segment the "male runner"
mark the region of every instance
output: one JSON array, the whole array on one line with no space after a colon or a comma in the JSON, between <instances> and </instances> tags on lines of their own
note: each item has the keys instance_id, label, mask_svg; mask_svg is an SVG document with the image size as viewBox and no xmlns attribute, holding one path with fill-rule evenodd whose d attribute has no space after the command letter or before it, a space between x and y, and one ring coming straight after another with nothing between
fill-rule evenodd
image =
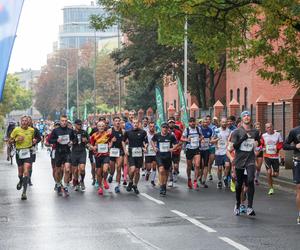
<instances>
[{"instance_id":1,"label":"male runner","mask_svg":"<svg viewBox=\"0 0 300 250\"><path fill-rule=\"evenodd\" d=\"M182 136L181 141L186 142L186 153L187 167L186 171L187 171L188 182L188 186L191 190L193 187L191 179L191 173L193 162L194 164L195 173L194 180L194 187L197 188L198 186L197 181L199 177L200 159L200 152L199 148L200 144L200 140L203 138L201 131L196 124L195 118L191 117L189 120L189 127L187 127L184 131Z\"/></svg>"},{"instance_id":2,"label":"male runner","mask_svg":"<svg viewBox=\"0 0 300 250\"><path fill-rule=\"evenodd\" d=\"M142 129L146 131L147 133L149 130L149 121L148 117L145 116L142 121Z\"/></svg>"},{"instance_id":3,"label":"male runner","mask_svg":"<svg viewBox=\"0 0 300 250\"><path fill-rule=\"evenodd\" d=\"M18 167L18 172L19 182L17 185L17 190L20 190L23 185L23 190L21 198L23 200L27 200L27 194L26 196L27 187L29 180L30 171L32 162L32 154L31 150L33 143L36 143L36 139L34 137L34 129L29 126L29 121L27 116L23 116L21 119L21 127L16 127L12 132L10 136L10 141L16 145L16 160Z\"/></svg>"},{"instance_id":4,"label":"male runner","mask_svg":"<svg viewBox=\"0 0 300 250\"><path fill-rule=\"evenodd\" d=\"M294 173L294 179L296 183L296 193L297 191L296 198L296 202L298 210L297 224L300 225L300 126L293 128L290 132L287 138L284 143L283 149L286 150L293 150Z\"/></svg>"},{"instance_id":5,"label":"male runner","mask_svg":"<svg viewBox=\"0 0 300 250\"><path fill-rule=\"evenodd\" d=\"M161 126L161 132L156 134L152 137L151 144L157 154L156 155L156 159L159 170L160 188L160 195L166 195L166 186L170 169L172 166L172 154L171 156L172 151L177 149L176 148L177 140L173 134L169 133L169 128L168 123L162 123Z\"/></svg>"},{"instance_id":6,"label":"male runner","mask_svg":"<svg viewBox=\"0 0 300 250\"><path fill-rule=\"evenodd\" d=\"M73 130L68 127L68 121L66 115L60 115L60 127L54 129L51 134L49 141L50 144L56 144L55 158L56 176L57 191L59 195L61 195L62 187L61 181L64 176L64 190L65 196L69 196L69 188L71 169L71 154L70 147L75 138Z\"/></svg>"},{"instance_id":7,"label":"male runner","mask_svg":"<svg viewBox=\"0 0 300 250\"><path fill-rule=\"evenodd\" d=\"M82 129L82 122L80 119L76 119L74 123L75 125L74 133L74 137L75 137L72 143L71 157L71 161L73 176L73 181L75 189L75 191L79 191L79 190L83 191L85 190L85 186L84 181L85 175L86 155L87 157L86 148L86 147L89 141L89 139L88 135L86 131ZM80 174L80 184L78 180Z\"/></svg>"},{"instance_id":8,"label":"male runner","mask_svg":"<svg viewBox=\"0 0 300 250\"><path fill-rule=\"evenodd\" d=\"M211 171L212 170L212 166L215 160L215 146L212 141L209 146L209 159L208 166L209 180L212 181L213 179ZM206 117L207 124L208 122L208 126L212 131L212 137L215 137L215 131L217 128L218 127L211 122L211 117L212 116L208 115Z\"/></svg>"},{"instance_id":9,"label":"male runner","mask_svg":"<svg viewBox=\"0 0 300 250\"><path fill-rule=\"evenodd\" d=\"M247 215L251 216L255 216L255 212L253 208L253 201L255 189L254 185L255 165L255 152L260 144L259 132L251 127L251 117L249 111L243 111L241 114L241 126L237 129L232 132L231 141L235 150L235 155L232 174L234 179L236 176L236 204L234 208L234 214L239 216L240 212L241 196L243 184L245 184L248 188L247 194L248 202Z\"/></svg>"},{"instance_id":10,"label":"male runner","mask_svg":"<svg viewBox=\"0 0 300 250\"><path fill-rule=\"evenodd\" d=\"M133 189L136 194L139 194L139 191L137 187L139 181L140 175L140 168L142 168L143 164L143 152L146 152L147 144L148 144L147 133L143 130L139 128L139 122L137 119L133 119L133 129L125 132L124 140L124 144L123 149L125 146L125 141L128 140L129 147L127 152L127 149L126 151L126 155L128 155L129 173L129 178L130 180L126 189L128 193L129 192Z\"/></svg>"}]
</instances>

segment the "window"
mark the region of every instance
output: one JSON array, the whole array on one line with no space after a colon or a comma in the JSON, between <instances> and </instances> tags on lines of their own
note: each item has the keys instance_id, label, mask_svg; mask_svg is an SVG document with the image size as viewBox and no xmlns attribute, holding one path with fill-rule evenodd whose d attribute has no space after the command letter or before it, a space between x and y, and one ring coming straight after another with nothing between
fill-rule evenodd
<instances>
[{"instance_id":1,"label":"window","mask_svg":"<svg viewBox=\"0 0 300 250\"><path fill-rule=\"evenodd\" d=\"M237 102L240 103L240 89L238 87L237 92Z\"/></svg>"},{"instance_id":2,"label":"window","mask_svg":"<svg viewBox=\"0 0 300 250\"><path fill-rule=\"evenodd\" d=\"M230 93L230 101L232 101L233 97L233 90L231 88Z\"/></svg>"},{"instance_id":3,"label":"window","mask_svg":"<svg viewBox=\"0 0 300 250\"><path fill-rule=\"evenodd\" d=\"M246 86L244 89L244 106L246 110L248 106L248 90Z\"/></svg>"}]
</instances>

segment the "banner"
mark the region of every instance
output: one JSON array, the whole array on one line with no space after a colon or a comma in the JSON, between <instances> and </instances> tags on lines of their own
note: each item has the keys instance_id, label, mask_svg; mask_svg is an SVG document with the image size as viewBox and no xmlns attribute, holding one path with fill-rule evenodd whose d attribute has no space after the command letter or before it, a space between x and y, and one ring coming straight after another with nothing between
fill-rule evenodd
<instances>
[{"instance_id":1,"label":"banner","mask_svg":"<svg viewBox=\"0 0 300 250\"><path fill-rule=\"evenodd\" d=\"M181 117L182 122L184 123L185 127L186 127L190 126L188 125L189 115L187 111L186 100L183 91L182 85L179 77L176 76L176 78L178 89L178 93L180 101L180 110L183 111L183 115Z\"/></svg>"},{"instance_id":2,"label":"banner","mask_svg":"<svg viewBox=\"0 0 300 250\"><path fill-rule=\"evenodd\" d=\"M164 108L164 104L163 100L162 93L159 87L155 87L156 100L156 104L157 108L158 118L156 122L158 132L160 131L161 127L161 123L165 121Z\"/></svg>"},{"instance_id":3,"label":"banner","mask_svg":"<svg viewBox=\"0 0 300 250\"><path fill-rule=\"evenodd\" d=\"M0 61L1 59L0 66L0 101L2 101L3 93L4 88L6 79L7 72L15 38L21 12L24 0L0 0Z\"/></svg>"}]
</instances>

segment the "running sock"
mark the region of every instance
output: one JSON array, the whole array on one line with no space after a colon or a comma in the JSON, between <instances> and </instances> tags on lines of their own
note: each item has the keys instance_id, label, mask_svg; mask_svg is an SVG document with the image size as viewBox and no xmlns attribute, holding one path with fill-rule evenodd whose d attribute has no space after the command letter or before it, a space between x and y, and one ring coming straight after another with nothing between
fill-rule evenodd
<instances>
[{"instance_id":1,"label":"running sock","mask_svg":"<svg viewBox=\"0 0 300 250\"><path fill-rule=\"evenodd\" d=\"M27 189L27 188L29 177L25 176L24 178L23 176L23 192L26 193Z\"/></svg>"},{"instance_id":2,"label":"running sock","mask_svg":"<svg viewBox=\"0 0 300 250\"><path fill-rule=\"evenodd\" d=\"M22 183L23 180L23 176L18 176L19 178L20 183Z\"/></svg>"},{"instance_id":3,"label":"running sock","mask_svg":"<svg viewBox=\"0 0 300 250\"><path fill-rule=\"evenodd\" d=\"M151 181L155 181L156 173L156 171L152 171L151 176Z\"/></svg>"},{"instance_id":4,"label":"running sock","mask_svg":"<svg viewBox=\"0 0 300 250\"><path fill-rule=\"evenodd\" d=\"M81 178L82 183L83 182L85 177L85 172L84 172L80 174Z\"/></svg>"}]
</instances>

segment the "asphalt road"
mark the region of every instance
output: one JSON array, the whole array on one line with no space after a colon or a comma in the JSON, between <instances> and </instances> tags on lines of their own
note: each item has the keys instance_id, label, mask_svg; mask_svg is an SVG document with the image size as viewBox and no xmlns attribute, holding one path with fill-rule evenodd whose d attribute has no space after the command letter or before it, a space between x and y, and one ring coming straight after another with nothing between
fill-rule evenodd
<instances>
[{"instance_id":1,"label":"asphalt road","mask_svg":"<svg viewBox=\"0 0 300 250\"><path fill-rule=\"evenodd\" d=\"M182 168L179 180L176 187L169 189L166 197L160 197L158 188L152 188L150 184L142 180L139 186L141 194L137 196L122 189L120 194L114 194L114 182L103 197L99 197L95 188L91 185L89 164L87 168L86 184L87 189L84 193L72 191L69 197L59 197L53 190L54 183L51 174L50 158L45 150L38 152L32 179L34 186L29 188L27 201L20 201L21 192L16 190L17 179L17 169L15 164L12 166L1 157L0 164L0 249L56 249L157 249L300 249L299 240L300 226L296 225L296 211L293 193L277 190L274 196L268 197L264 186L259 186L256 191L254 205L257 217L248 217L244 215L239 217L233 216L234 194L227 190L217 190L215 181L211 182L208 189L192 190L187 189L184 169Z\"/></svg>"}]
</instances>

